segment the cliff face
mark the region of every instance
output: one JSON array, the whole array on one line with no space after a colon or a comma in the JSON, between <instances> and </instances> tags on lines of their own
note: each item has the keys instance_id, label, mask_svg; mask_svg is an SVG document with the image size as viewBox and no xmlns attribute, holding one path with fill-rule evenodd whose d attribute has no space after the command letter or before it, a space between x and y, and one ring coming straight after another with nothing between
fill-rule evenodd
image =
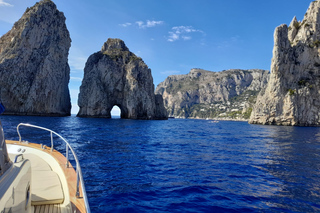
<instances>
[{"instance_id":1,"label":"cliff face","mask_svg":"<svg viewBox=\"0 0 320 213\"><path fill-rule=\"evenodd\" d=\"M81 85L78 103L80 110L77 116L86 117L102 117L111 118L110 111L116 105L121 109L121 118L136 119L167 119L166 113L163 109L163 101L161 97L156 97L154 93L154 86L151 71L142 59L131 53L124 43L119 39L108 39L100 51L90 56L86 64L84 71L84 78Z\"/></svg>"},{"instance_id":2,"label":"cliff face","mask_svg":"<svg viewBox=\"0 0 320 213\"><path fill-rule=\"evenodd\" d=\"M231 70L219 72L212 72L199 69L192 69L188 75L176 75L170 76L163 82L158 85L155 92L163 96L165 108L166 108L170 117L185 118L200 118L223 119L231 119L244 120L248 119L251 113L253 105L259 92L267 83L269 75L269 71L259 70Z\"/></svg>"},{"instance_id":3,"label":"cliff face","mask_svg":"<svg viewBox=\"0 0 320 213\"><path fill-rule=\"evenodd\" d=\"M274 35L274 45L272 62L270 80L265 91L261 92L258 97L249 122L255 124L295 125L306 126L320 126L320 101L319 97L320 91L320 15L320 1L313 1L306 13L302 22L298 22L296 18L293 19L289 27L282 25L276 28Z\"/></svg>"},{"instance_id":4,"label":"cliff face","mask_svg":"<svg viewBox=\"0 0 320 213\"><path fill-rule=\"evenodd\" d=\"M28 8L19 21L16 22L11 30L0 38L0 97L6 108L5 114L30 115L50 115L59 116L70 115L71 106L68 86L70 70L68 63L68 53L71 43L69 33L66 27L64 14L58 11L55 4L49 0L41 1L31 8Z\"/></svg>"}]
</instances>

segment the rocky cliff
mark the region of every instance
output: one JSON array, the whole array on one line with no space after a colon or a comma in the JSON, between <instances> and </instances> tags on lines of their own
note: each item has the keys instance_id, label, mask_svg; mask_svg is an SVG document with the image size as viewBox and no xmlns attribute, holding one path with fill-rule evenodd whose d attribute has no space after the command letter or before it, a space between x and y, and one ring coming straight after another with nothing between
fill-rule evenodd
<instances>
[{"instance_id":1,"label":"rocky cliff","mask_svg":"<svg viewBox=\"0 0 320 213\"><path fill-rule=\"evenodd\" d=\"M68 86L70 69L68 63L68 54L71 44L71 40L65 22L65 18L63 13L58 11L55 4L50 0L43 0L31 8L27 9L19 21L16 22L11 30L0 38L0 97L6 108L6 114L29 115L46 115L59 116L70 115L71 106Z\"/></svg>"},{"instance_id":2,"label":"rocky cliff","mask_svg":"<svg viewBox=\"0 0 320 213\"><path fill-rule=\"evenodd\" d=\"M115 105L119 107L121 111L121 118L136 119L167 119L167 115L163 105L163 101L161 96L155 96L154 91L154 86L151 71L141 58L130 52L123 41L119 39L108 39L100 51L90 56L86 63L84 71L84 78L81 85L78 103L80 108L78 116L83 117L102 117L111 118L110 111Z\"/></svg>"},{"instance_id":3,"label":"rocky cliff","mask_svg":"<svg viewBox=\"0 0 320 213\"><path fill-rule=\"evenodd\" d=\"M249 122L255 124L295 125L304 126L320 126L320 98L319 100L320 89L320 1L313 1L310 6L305 15L303 21L299 22L294 18L289 27L284 24L276 28L274 35L274 45L272 62L270 80L265 90L260 93L258 97Z\"/></svg>"},{"instance_id":4,"label":"rocky cliff","mask_svg":"<svg viewBox=\"0 0 320 213\"><path fill-rule=\"evenodd\" d=\"M165 108L166 108L170 117L185 118L200 118L223 119L229 119L244 120L248 119L251 113L253 104L255 103L257 94L267 83L269 75L269 72L264 70L230 70L219 72L213 72L200 69L192 69L188 75L176 75L170 76L163 82L158 85L155 92L163 96Z\"/></svg>"}]
</instances>

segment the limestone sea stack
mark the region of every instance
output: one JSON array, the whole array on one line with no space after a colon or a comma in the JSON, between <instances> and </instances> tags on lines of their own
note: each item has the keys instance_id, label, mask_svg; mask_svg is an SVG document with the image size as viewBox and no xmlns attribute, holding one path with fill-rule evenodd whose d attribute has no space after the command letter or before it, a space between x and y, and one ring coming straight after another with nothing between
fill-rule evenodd
<instances>
[{"instance_id":1,"label":"limestone sea stack","mask_svg":"<svg viewBox=\"0 0 320 213\"><path fill-rule=\"evenodd\" d=\"M130 119L167 119L167 115L163 105L163 101L161 96L155 96L154 91L154 86L151 71L141 58L130 52L124 42L119 39L109 39L104 44L100 52L95 53L89 57L86 63L84 71L84 76L80 90L78 104L80 109L78 115L80 117L100 117L111 118L110 112L114 106L118 106L121 111L121 118Z\"/></svg>"},{"instance_id":2,"label":"limestone sea stack","mask_svg":"<svg viewBox=\"0 0 320 213\"><path fill-rule=\"evenodd\" d=\"M304 126L320 126L320 46L320 1L313 1L310 6L305 15L303 21L300 22L294 17L289 27L284 24L276 28L274 35L274 45L270 79L265 90L261 91L257 99L255 106L251 115L249 123L256 124L291 125Z\"/></svg>"},{"instance_id":3,"label":"limestone sea stack","mask_svg":"<svg viewBox=\"0 0 320 213\"><path fill-rule=\"evenodd\" d=\"M26 115L57 116L63 116L70 115L71 105L69 91L68 87L70 71L68 63L68 54L71 43L70 36L65 23L65 17L63 13L58 11L55 4L50 0L43 0L36 4L32 8L28 8L23 15L20 20L16 22L11 30L0 38L0 97L6 109L5 114Z\"/></svg>"}]
</instances>

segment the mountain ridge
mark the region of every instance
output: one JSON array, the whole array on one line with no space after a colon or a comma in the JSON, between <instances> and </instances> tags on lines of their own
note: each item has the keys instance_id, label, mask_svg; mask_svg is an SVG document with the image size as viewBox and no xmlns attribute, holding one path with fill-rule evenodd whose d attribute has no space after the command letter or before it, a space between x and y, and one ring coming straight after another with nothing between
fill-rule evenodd
<instances>
[{"instance_id":1,"label":"mountain ridge","mask_svg":"<svg viewBox=\"0 0 320 213\"><path fill-rule=\"evenodd\" d=\"M269 71L256 69L247 70L235 69L218 72L214 72L197 68L193 68L187 75L173 75L169 76L157 86L156 93L163 96L165 108L167 109L169 117L188 118L240 120L247 120L249 115L251 114L252 107L258 93L266 84L268 80Z\"/></svg>"}]
</instances>

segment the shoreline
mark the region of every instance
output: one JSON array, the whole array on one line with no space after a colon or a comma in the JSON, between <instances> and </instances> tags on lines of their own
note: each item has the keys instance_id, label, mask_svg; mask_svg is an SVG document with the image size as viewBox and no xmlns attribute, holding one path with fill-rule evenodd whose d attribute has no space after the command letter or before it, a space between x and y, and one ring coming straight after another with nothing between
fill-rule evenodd
<instances>
[{"instance_id":1,"label":"shoreline","mask_svg":"<svg viewBox=\"0 0 320 213\"><path fill-rule=\"evenodd\" d=\"M190 117L186 118L182 117L169 117L170 120L170 118L173 119L188 119L201 120L216 121L214 120L219 121L236 121L247 122L250 120L248 119L242 119L226 118L198 118Z\"/></svg>"}]
</instances>

